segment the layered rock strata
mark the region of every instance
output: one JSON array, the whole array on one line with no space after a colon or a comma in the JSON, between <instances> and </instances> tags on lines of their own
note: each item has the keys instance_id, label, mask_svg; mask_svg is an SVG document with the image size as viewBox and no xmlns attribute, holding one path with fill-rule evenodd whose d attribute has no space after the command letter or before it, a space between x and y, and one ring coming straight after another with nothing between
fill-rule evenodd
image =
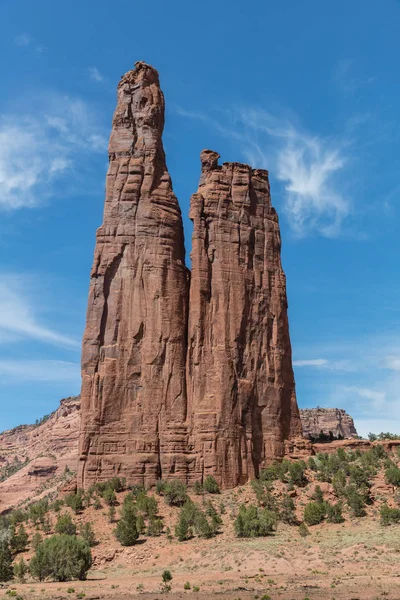
<instances>
[{"instance_id":1,"label":"layered rock strata","mask_svg":"<svg viewBox=\"0 0 400 600\"><path fill-rule=\"evenodd\" d=\"M301 409L300 414L304 437L317 439L321 433L327 436L331 434L336 438L353 438L357 436L357 432L353 419L345 410L336 408L323 408L318 407L310 409Z\"/></svg>"},{"instance_id":2,"label":"layered rock strata","mask_svg":"<svg viewBox=\"0 0 400 600\"><path fill-rule=\"evenodd\" d=\"M166 165L162 139L164 123L164 98L160 89L157 71L144 63L136 63L135 69L124 76L118 85L118 103L113 119L109 150L109 163L103 224L97 232L95 254L90 286L86 328L83 341L82 368L82 416L80 444L79 484L85 487L98 480L108 479L116 474L149 485L163 475L184 475L186 446L185 427L187 409L185 371L189 274L185 264L185 252L181 214Z\"/></svg>"},{"instance_id":3,"label":"layered rock strata","mask_svg":"<svg viewBox=\"0 0 400 600\"><path fill-rule=\"evenodd\" d=\"M295 396L288 325L285 278L280 261L280 235L276 211L271 207L268 173L235 163L218 166L218 154L207 150L201 154L202 173L198 192L192 197L190 215L194 223L191 285L185 263L182 218L166 166L162 140L164 101L155 69L143 63L137 63L134 70L124 75L118 87L118 100L110 141L104 219L97 236L82 357L82 412L78 485L83 487L116 475L151 486L158 479L176 477L191 482L212 473L224 487L231 487L255 475L265 462L284 455L286 441L302 434Z\"/></svg>"},{"instance_id":4,"label":"layered rock strata","mask_svg":"<svg viewBox=\"0 0 400 600\"><path fill-rule=\"evenodd\" d=\"M280 260L281 241L277 214L271 203L268 172L237 163L218 164L219 154L204 150L201 155L202 173L198 190L191 198L190 216L194 225L191 257L192 261L187 366L188 398L188 413L191 419L195 450L200 462L201 474L215 474L224 486L231 487L257 475L261 466L268 460L284 457L286 440L301 435L301 425L296 401L287 313L286 283Z\"/></svg>"}]
</instances>

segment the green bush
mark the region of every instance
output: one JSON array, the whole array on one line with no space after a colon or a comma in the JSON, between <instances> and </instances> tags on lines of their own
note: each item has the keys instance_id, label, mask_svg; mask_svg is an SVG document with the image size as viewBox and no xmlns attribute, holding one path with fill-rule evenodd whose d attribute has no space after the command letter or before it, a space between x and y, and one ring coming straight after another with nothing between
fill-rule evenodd
<instances>
[{"instance_id":1,"label":"green bush","mask_svg":"<svg viewBox=\"0 0 400 600\"><path fill-rule=\"evenodd\" d=\"M385 476L387 483L388 483L394 486L399 487L400 485L400 468L393 464L393 465L386 469L385 472Z\"/></svg>"},{"instance_id":2,"label":"green bush","mask_svg":"<svg viewBox=\"0 0 400 600\"><path fill-rule=\"evenodd\" d=\"M12 535L10 542L11 550L16 553L25 551L29 541L29 537L27 533L23 524L21 524L17 532Z\"/></svg>"},{"instance_id":3,"label":"green bush","mask_svg":"<svg viewBox=\"0 0 400 600\"><path fill-rule=\"evenodd\" d=\"M6 582L12 579L14 574L13 570L12 561L12 556L10 546L8 540L5 538L0 540L0 582Z\"/></svg>"},{"instance_id":4,"label":"green bush","mask_svg":"<svg viewBox=\"0 0 400 600\"><path fill-rule=\"evenodd\" d=\"M158 495L162 495L164 493L165 487L165 482L162 480L158 480L156 483L156 492Z\"/></svg>"},{"instance_id":5,"label":"green bush","mask_svg":"<svg viewBox=\"0 0 400 600\"><path fill-rule=\"evenodd\" d=\"M162 574L162 591L165 592L169 592L171 591L171 587L170 582L171 582L173 577L172 576L171 572L168 570L164 570Z\"/></svg>"},{"instance_id":6,"label":"green bush","mask_svg":"<svg viewBox=\"0 0 400 600\"><path fill-rule=\"evenodd\" d=\"M173 480L166 483L164 489L164 495L166 503L171 506L180 506L184 504L187 498L187 490L186 486L182 481L178 480Z\"/></svg>"},{"instance_id":7,"label":"green bush","mask_svg":"<svg viewBox=\"0 0 400 600\"><path fill-rule=\"evenodd\" d=\"M304 522L302 522L299 526L298 530L301 537L305 537L311 534Z\"/></svg>"},{"instance_id":8,"label":"green bush","mask_svg":"<svg viewBox=\"0 0 400 600\"><path fill-rule=\"evenodd\" d=\"M38 547L43 540L43 539L40 533L36 532L32 537L32 549L36 551Z\"/></svg>"},{"instance_id":9,"label":"green bush","mask_svg":"<svg viewBox=\"0 0 400 600\"><path fill-rule=\"evenodd\" d=\"M303 517L306 524L312 526L321 523L325 517L326 511L325 505L317 502L309 502L305 507L304 511L304 515Z\"/></svg>"},{"instance_id":10,"label":"green bush","mask_svg":"<svg viewBox=\"0 0 400 600\"><path fill-rule=\"evenodd\" d=\"M203 487L200 481L195 481L194 486L194 492L196 495L200 495L204 492Z\"/></svg>"},{"instance_id":11,"label":"green bush","mask_svg":"<svg viewBox=\"0 0 400 600\"><path fill-rule=\"evenodd\" d=\"M340 497L344 495L344 493L346 486L347 482L347 478L345 473L343 470L339 470L334 476L332 481L332 485L336 496Z\"/></svg>"},{"instance_id":12,"label":"green bush","mask_svg":"<svg viewBox=\"0 0 400 600\"><path fill-rule=\"evenodd\" d=\"M235 532L238 537L257 537L271 535L276 531L277 517L275 513L265 508L263 509L253 505L242 505L239 510L239 514L235 521Z\"/></svg>"},{"instance_id":13,"label":"green bush","mask_svg":"<svg viewBox=\"0 0 400 600\"><path fill-rule=\"evenodd\" d=\"M324 500L323 494L320 486L318 484L315 488L312 498L315 502L319 504L323 504Z\"/></svg>"},{"instance_id":14,"label":"green bush","mask_svg":"<svg viewBox=\"0 0 400 600\"><path fill-rule=\"evenodd\" d=\"M71 516L67 513L64 513L58 517L55 527L55 533L60 534L72 535L76 535L77 530L76 526L72 520Z\"/></svg>"},{"instance_id":15,"label":"green bush","mask_svg":"<svg viewBox=\"0 0 400 600\"><path fill-rule=\"evenodd\" d=\"M362 517L366 515L365 508L366 501L365 500L365 496L360 493L354 486L347 486L345 490L345 495L348 505L352 512L355 517Z\"/></svg>"},{"instance_id":16,"label":"green bush","mask_svg":"<svg viewBox=\"0 0 400 600\"><path fill-rule=\"evenodd\" d=\"M384 526L388 526L392 524L396 524L400 522L400 509L387 507L387 504L383 504L380 510L380 514L381 524Z\"/></svg>"},{"instance_id":17,"label":"green bush","mask_svg":"<svg viewBox=\"0 0 400 600\"><path fill-rule=\"evenodd\" d=\"M104 502L109 506L114 506L117 504L117 500L115 491L112 487L108 487L103 491L102 495Z\"/></svg>"},{"instance_id":18,"label":"green bush","mask_svg":"<svg viewBox=\"0 0 400 600\"><path fill-rule=\"evenodd\" d=\"M285 494L282 499L279 512L279 517L281 521L287 524L291 525L296 523L295 504L292 498L287 494Z\"/></svg>"},{"instance_id":19,"label":"green bush","mask_svg":"<svg viewBox=\"0 0 400 600\"><path fill-rule=\"evenodd\" d=\"M210 475L208 475L205 479L203 485L204 490L209 493L212 494L218 494L220 493L220 489L218 484L214 477Z\"/></svg>"},{"instance_id":20,"label":"green bush","mask_svg":"<svg viewBox=\"0 0 400 600\"><path fill-rule=\"evenodd\" d=\"M339 503L333 505L329 504L326 504L327 514L327 518L328 522L333 523L340 523L344 522L344 520L342 512L342 505L339 501Z\"/></svg>"},{"instance_id":21,"label":"green bush","mask_svg":"<svg viewBox=\"0 0 400 600\"><path fill-rule=\"evenodd\" d=\"M135 507L132 503L126 503L123 507L121 513L121 517L114 532L117 539L123 546L131 546L135 544L139 536L139 532L137 524L137 515Z\"/></svg>"},{"instance_id":22,"label":"green bush","mask_svg":"<svg viewBox=\"0 0 400 600\"><path fill-rule=\"evenodd\" d=\"M83 509L83 490L79 489L76 493L72 493L66 496L65 499L65 504L71 508L76 513L80 513Z\"/></svg>"},{"instance_id":23,"label":"green bush","mask_svg":"<svg viewBox=\"0 0 400 600\"><path fill-rule=\"evenodd\" d=\"M96 545L96 539L94 531L91 523L87 522L83 524L82 524L80 528L80 535L87 543L90 547L92 547Z\"/></svg>"},{"instance_id":24,"label":"green bush","mask_svg":"<svg viewBox=\"0 0 400 600\"><path fill-rule=\"evenodd\" d=\"M28 567L26 563L22 557L14 566L14 577L22 583L24 583L25 579L25 577L28 571Z\"/></svg>"},{"instance_id":25,"label":"green bush","mask_svg":"<svg viewBox=\"0 0 400 600\"><path fill-rule=\"evenodd\" d=\"M69 581L74 579L85 580L92 563L91 551L86 541L79 537L62 534L63 535L55 535L45 540L38 548L29 565L30 571L32 576L40 581L50 577L56 581Z\"/></svg>"},{"instance_id":26,"label":"green bush","mask_svg":"<svg viewBox=\"0 0 400 600\"><path fill-rule=\"evenodd\" d=\"M137 510L141 512L145 516L154 518L158 511L158 504L156 499L152 496L147 496L146 492L142 492L137 496L136 505Z\"/></svg>"},{"instance_id":27,"label":"green bush","mask_svg":"<svg viewBox=\"0 0 400 600\"><path fill-rule=\"evenodd\" d=\"M153 516L149 518L149 520L147 530L147 535L151 537L156 537L162 534L164 525L162 520L161 518L157 518Z\"/></svg>"},{"instance_id":28,"label":"green bush","mask_svg":"<svg viewBox=\"0 0 400 600\"><path fill-rule=\"evenodd\" d=\"M307 480L305 475L306 469L306 463L301 460L295 462L291 462L289 466L289 481L294 485L301 487L307 484Z\"/></svg>"}]
</instances>

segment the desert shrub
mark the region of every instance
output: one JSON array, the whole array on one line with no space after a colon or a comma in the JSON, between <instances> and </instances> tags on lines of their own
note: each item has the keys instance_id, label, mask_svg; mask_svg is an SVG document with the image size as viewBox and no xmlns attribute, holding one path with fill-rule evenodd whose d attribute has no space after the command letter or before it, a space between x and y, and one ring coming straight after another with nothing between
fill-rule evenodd
<instances>
[{"instance_id":1,"label":"desert shrub","mask_svg":"<svg viewBox=\"0 0 400 600\"><path fill-rule=\"evenodd\" d=\"M315 472L316 470L317 472L317 465L313 457L309 457L308 462L307 460L307 465L308 469Z\"/></svg>"},{"instance_id":2,"label":"desert shrub","mask_svg":"<svg viewBox=\"0 0 400 600\"><path fill-rule=\"evenodd\" d=\"M137 496L136 505L137 510L147 517L153 517L157 514L158 508L158 504L156 499L151 496L147 496L146 492L142 492Z\"/></svg>"},{"instance_id":3,"label":"desert shrub","mask_svg":"<svg viewBox=\"0 0 400 600\"><path fill-rule=\"evenodd\" d=\"M383 504L380 510L380 514L381 524L384 526L388 526L392 524L396 524L400 522L400 509L394 508L390 508L387 504Z\"/></svg>"},{"instance_id":4,"label":"desert shrub","mask_svg":"<svg viewBox=\"0 0 400 600\"><path fill-rule=\"evenodd\" d=\"M74 536L72 535L76 535L76 526L72 520L71 516L67 513L62 513L58 518L55 527L55 533L60 534L64 534Z\"/></svg>"},{"instance_id":5,"label":"desert shrub","mask_svg":"<svg viewBox=\"0 0 400 600\"><path fill-rule=\"evenodd\" d=\"M43 539L40 533L36 532L32 537L32 549L36 551L38 547L43 540Z\"/></svg>"},{"instance_id":6,"label":"desert shrub","mask_svg":"<svg viewBox=\"0 0 400 600\"><path fill-rule=\"evenodd\" d=\"M164 495L166 503L171 506L180 506L184 504L187 498L187 490L186 486L182 481L178 480L173 480L166 483L164 490Z\"/></svg>"},{"instance_id":7,"label":"desert shrub","mask_svg":"<svg viewBox=\"0 0 400 600\"><path fill-rule=\"evenodd\" d=\"M79 537L63 535L55 535L45 540L38 548L29 565L32 576L40 581L50 577L56 581L69 581L74 579L85 580L92 563L91 551L86 541Z\"/></svg>"},{"instance_id":8,"label":"desert shrub","mask_svg":"<svg viewBox=\"0 0 400 600\"><path fill-rule=\"evenodd\" d=\"M259 478L261 482L270 482L278 480L283 480L285 475L289 469L290 461L284 460L280 462L276 461L267 467L261 470Z\"/></svg>"},{"instance_id":9,"label":"desert shrub","mask_svg":"<svg viewBox=\"0 0 400 600\"><path fill-rule=\"evenodd\" d=\"M137 524L137 515L135 507L132 503L126 503L123 507L121 513L121 517L114 532L117 539L123 546L131 546L135 544L139 536L139 532Z\"/></svg>"},{"instance_id":10,"label":"desert shrub","mask_svg":"<svg viewBox=\"0 0 400 600\"><path fill-rule=\"evenodd\" d=\"M90 547L92 547L96 545L96 539L94 531L91 523L87 522L86 522L80 526L80 535L87 543Z\"/></svg>"},{"instance_id":11,"label":"desert shrub","mask_svg":"<svg viewBox=\"0 0 400 600\"><path fill-rule=\"evenodd\" d=\"M289 524L296 524L295 504L292 498L287 494L285 494L282 499L279 511L279 517L282 522Z\"/></svg>"},{"instance_id":12,"label":"desert shrub","mask_svg":"<svg viewBox=\"0 0 400 600\"><path fill-rule=\"evenodd\" d=\"M19 527L17 532L12 534L10 541L11 550L16 553L25 551L29 541L29 537L27 533L23 524L22 523Z\"/></svg>"},{"instance_id":13,"label":"desert shrub","mask_svg":"<svg viewBox=\"0 0 400 600\"><path fill-rule=\"evenodd\" d=\"M339 470L334 476L332 480L332 485L336 496L340 497L344 495L344 493L346 486L347 482L347 478L345 473L343 470Z\"/></svg>"},{"instance_id":14,"label":"desert shrub","mask_svg":"<svg viewBox=\"0 0 400 600\"><path fill-rule=\"evenodd\" d=\"M301 537L305 537L309 535L310 535L310 533L305 523L303 521L299 526L298 530Z\"/></svg>"},{"instance_id":15,"label":"desert shrub","mask_svg":"<svg viewBox=\"0 0 400 600\"><path fill-rule=\"evenodd\" d=\"M49 509L49 504L47 499L45 499L40 501L29 506L28 513L30 519L34 525L38 525L38 523L42 523L44 520L44 518Z\"/></svg>"},{"instance_id":16,"label":"desert shrub","mask_svg":"<svg viewBox=\"0 0 400 600\"><path fill-rule=\"evenodd\" d=\"M234 527L237 537L257 537L271 535L276 531L277 517L275 513L266 509L262 509L253 505L241 505L238 516L235 521Z\"/></svg>"},{"instance_id":17,"label":"desert shrub","mask_svg":"<svg viewBox=\"0 0 400 600\"><path fill-rule=\"evenodd\" d=\"M156 483L155 490L156 488L156 492L158 495L162 495L164 492L166 483L162 480L158 480Z\"/></svg>"},{"instance_id":18,"label":"desert shrub","mask_svg":"<svg viewBox=\"0 0 400 600\"><path fill-rule=\"evenodd\" d=\"M348 505L352 512L355 517L362 517L366 515L365 508L366 501L365 499L365 495L361 494L354 486L347 486L344 494L346 498Z\"/></svg>"},{"instance_id":19,"label":"desert shrub","mask_svg":"<svg viewBox=\"0 0 400 600\"><path fill-rule=\"evenodd\" d=\"M10 547L9 542L5 537L0 540L0 582L6 582L12 579L14 574L12 564L12 555Z\"/></svg>"},{"instance_id":20,"label":"desert shrub","mask_svg":"<svg viewBox=\"0 0 400 600\"><path fill-rule=\"evenodd\" d=\"M157 518L153 516L149 518L147 530L147 535L151 537L155 537L160 535L162 534L164 525L163 526L163 521L161 518Z\"/></svg>"},{"instance_id":21,"label":"desert shrub","mask_svg":"<svg viewBox=\"0 0 400 600\"><path fill-rule=\"evenodd\" d=\"M307 482L305 474L306 470L306 464L304 461L300 460L295 462L290 463L289 470L289 481L294 485L300 486L304 486Z\"/></svg>"},{"instance_id":22,"label":"desert shrub","mask_svg":"<svg viewBox=\"0 0 400 600\"><path fill-rule=\"evenodd\" d=\"M309 502L305 507L304 511L304 515L303 517L306 524L312 526L320 523L324 520L326 512L325 506L323 503L313 502Z\"/></svg>"},{"instance_id":23,"label":"desert shrub","mask_svg":"<svg viewBox=\"0 0 400 600\"><path fill-rule=\"evenodd\" d=\"M100 498L98 497L97 496L94 500L93 506L95 510L100 510L102 508L102 504Z\"/></svg>"},{"instance_id":24,"label":"desert shrub","mask_svg":"<svg viewBox=\"0 0 400 600\"><path fill-rule=\"evenodd\" d=\"M190 590L191 588L190 582L185 582L184 587L183 585L184 589L185 590Z\"/></svg>"},{"instance_id":25,"label":"desert shrub","mask_svg":"<svg viewBox=\"0 0 400 600\"><path fill-rule=\"evenodd\" d=\"M145 520L142 514L137 514L136 523L137 530L139 534L143 534L145 533L146 527Z\"/></svg>"},{"instance_id":26,"label":"desert shrub","mask_svg":"<svg viewBox=\"0 0 400 600\"><path fill-rule=\"evenodd\" d=\"M366 469L364 469L357 465L352 465L350 471L350 483L353 484L357 487L363 487L367 488L370 486L368 473Z\"/></svg>"},{"instance_id":27,"label":"desert shrub","mask_svg":"<svg viewBox=\"0 0 400 600\"><path fill-rule=\"evenodd\" d=\"M320 486L318 485L317 485L312 496L312 499L317 503L322 504L324 501L324 499L322 491Z\"/></svg>"},{"instance_id":28,"label":"desert shrub","mask_svg":"<svg viewBox=\"0 0 400 600\"><path fill-rule=\"evenodd\" d=\"M388 467L385 471L385 478L387 482L388 483L394 486L399 487L400 485L400 468L393 464L392 466Z\"/></svg>"},{"instance_id":29,"label":"desert shrub","mask_svg":"<svg viewBox=\"0 0 400 600\"><path fill-rule=\"evenodd\" d=\"M26 563L22 557L14 566L14 575L16 579L23 583L25 581L25 577L28 571L28 567Z\"/></svg>"},{"instance_id":30,"label":"desert shrub","mask_svg":"<svg viewBox=\"0 0 400 600\"><path fill-rule=\"evenodd\" d=\"M170 582L171 582L173 578L171 572L168 570L164 570L162 574L162 591L165 592L169 592L171 591L171 587Z\"/></svg>"},{"instance_id":31,"label":"desert shrub","mask_svg":"<svg viewBox=\"0 0 400 600\"><path fill-rule=\"evenodd\" d=\"M193 534L192 529L187 518L185 514L181 512L178 518L178 521L175 527L175 535L178 541L184 541L191 538Z\"/></svg>"},{"instance_id":32,"label":"desert shrub","mask_svg":"<svg viewBox=\"0 0 400 600\"><path fill-rule=\"evenodd\" d=\"M218 484L214 477L210 475L208 475L205 479L203 485L204 490L209 493L212 494L218 494L220 493L220 489Z\"/></svg>"},{"instance_id":33,"label":"desert shrub","mask_svg":"<svg viewBox=\"0 0 400 600\"><path fill-rule=\"evenodd\" d=\"M344 448L338 448L337 453L337 455L341 463L347 462L348 456Z\"/></svg>"},{"instance_id":34,"label":"desert shrub","mask_svg":"<svg viewBox=\"0 0 400 600\"><path fill-rule=\"evenodd\" d=\"M61 499L56 499L51 505L51 509L55 512L59 512L64 504L64 501Z\"/></svg>"},{"instance_id":35,"label":"desert shrub","mask_svg":"<svg viewBox=\"0 0 400 600\"><path fill-rule=\"evenodd\" d=\"M203 487L200 481L195 481L194 486L194 492L196 495L200 495L204 492Z\"/></svg>"},{"instance_id":36,"label":"desert shrub","mask_svg":"<svg viewBox=\"0 0 400 600\"><path fill-rule=\"evenodd\" d=\"M65 504L71 508L75 513L80 513L83 509L83 490L79 489L76 493L72 493L66 496L65 499Z\"/></svg>"},{"instance_id":37,"label":"desert shrub","mask_svg":"<svg viewBox=\"0 0 400 600\"><path fill-rule=\"evenodd\" d=\"M133 496L133 497L137 499L140 496L138 495L146 494L146 489L144 485L142 484L135 484L131 486L131 493Z\"/></svg>"},{"instance_id":38,"label":"desert shrub","mask_svg":"<svg viewBox=\"0 0 400 600\"><path fill-rule=\"evenodd\" d=\"M342 512L342 505L340 502L332 505L327 503L326 505L327 517L328 522L333 523L340 523L344 522L344 520Z\"/></svg>"},{"instance_id":39,"label":"desert shrub","mask_svg":"<svg viewBox=\"0 0 400 600\"><path fill-rule=\"evenodd\" d=\"M106 487L102 494L102 497L106 505L110 506L114 506L117 504L117 500L115 490L111 487Z\"/></svg>"}]
</instances>

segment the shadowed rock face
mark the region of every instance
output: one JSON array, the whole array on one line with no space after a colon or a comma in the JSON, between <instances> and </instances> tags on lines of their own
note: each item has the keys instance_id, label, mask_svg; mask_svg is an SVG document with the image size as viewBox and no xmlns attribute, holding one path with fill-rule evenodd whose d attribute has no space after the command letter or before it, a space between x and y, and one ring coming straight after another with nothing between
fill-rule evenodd
<instances>
[{"instance_id":1,"label":"shadowed rock face","mask_svg":"<svg viewBox=\"0 0 400 600\"><path fill-rule=\"evenodd\" d=\"M118 86L118 104L114 114L109 149L109 164L103 225L97 231L96 246L90 286L86 329L83 341L82 370L82 419L80 441L79 485L86 487L96 480L105 480L117 474L149 485L161 476L182 475L186 443L185 430L186 413L185 364L189 273L185 266L185 254L181 214L166 165L162 141L164 121L164 99L156 70L143 63L136 63L135 69L124 76Z\"/></svg>"},{"instance_id":2,"label":"shadowed rock face","mask_svg":"<svg viewBox=\"0 0 400 600\"><path fill-rule=\"evenodd\" d=\"M202 171L198 192L191 197L190 217L193 221L192 264L187 365L188 413L192 419L192 432L196 455L200 458L195 468L202 474L215 474L228 488L255 476L265 461L284 456L286 439L301 436L301 424L296 401L287 313L286 283L280 260L281 241L277 213L271 205L268 173L242 164L228 163L218 166L218 153L204 150L201 155Z\"/></svg>"},{"instance_id":3,"label":"shadowed rock face","mask_svg":"<svg viewBox=\"0 0 400 600\"><path fill-rule=\"evenodd\" d=\"M227 488L254 476L264 462L284 455L285 441L302 434L295 395L288 327L285 279L280 262L280 236L277 216L270 203L268 173L235 163L218 166L218 154L207 150L202 153L202 173L198 193L192 197L190 214L194 224L192 259L193 269L191 292L185 258L181 213L168 175L163 147L164 101L156 70L142 62L121 79L109 147L110 165L108 171L103 225L98 229L82 355L82 412L78 487L88 487L91 483L118 475L151 486L158 479L176 477L192 482L211 472Z\"/></svg>"}]
</instances>

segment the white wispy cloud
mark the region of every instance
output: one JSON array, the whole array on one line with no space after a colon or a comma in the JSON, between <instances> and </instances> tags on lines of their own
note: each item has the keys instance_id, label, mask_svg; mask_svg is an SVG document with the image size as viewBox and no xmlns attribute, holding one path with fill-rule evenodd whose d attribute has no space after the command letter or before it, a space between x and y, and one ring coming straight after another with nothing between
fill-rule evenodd
<instances>
[{"instance_id":1,"label":"white wispy cloud","mask_svg":"<svg viewBox=\"0 0 400 600\"><path fill-rule=\"evenodd\" d=\"M371 389L363 387L354 386L344 387L344 391L354 393L360 397L365 399L372 400L376 404L381 405L385 401L386 397L385 392Z\"/></svg>"},{"instance_id":2,"label":"white wispy cloud","mask_svg":"<svg viewBox=\"0 0 400 600\"><path fill-rule=\"evenodd\" d=\"M95 67L90 67L89 70L89 75L92 80L96 82L100 83L104 81L104 77L99 70Z\"/></svg>"},{"instance_id":3,"label":"white wispy cloud","mask_svg":"<svg viewBox=\"0 0 400 600\"><path fill-rule=\"evenodd\" d=\"M21 47L28 46L31 44L33 40L31 35L27 33L22 33L17 35L14 39L15 46L16 45Z\"/></svg>"},{"instance_id":4,"label":"white wispy cloud","mask_svg":"<svg viewBox=\"0 0 400 600\"><path fill-rule=\"evenodd\" d=\"M294 360L293 363L294 366L303 367L316 367L325 366L328 364L328 360L324 359L311 359L307 360Z\"/></svg>"},{"instance_id":5,"label":"white wispy cloud","mask_svg":"<svg viewBox=\"0 0 400 600\"><path fill-rule=\"evenodd\" d=\"M75 363L55 360L4 360L0 359L0 378L1 384L33 382L43 382L70 381L79 382L80 376L80 370L79 363Z\"/></svg>"},{"instance_id":6,"label":"white wispy cloud","mask_svg":"<svg viewBox=\"0 0 400 600\"><path fill-rule=\"evenodd\" d=\"M344 151L348 141L314 135L304 130L292 119L280 119L260 108L244 108L221 112L218 117L177 107L175 111L181 117L199 120L222 134L235 139L241 152L249 163L254 167L268 168L285 186L284 210L290 224L297 235L302 236L315 232L327 237L335 237L341 234L344 221L350 212L351 200L342 189L339 175L348 162Z\"/></svg>"},{"instance_id":7,"label":"white wispy cloud","mask_svg":"<svg viewBox=\"0 0 400 600\"><path fill-rule=\"evenodd\" d=\"M78 349L80 345L77 340L54 329L42 323L37 316L37 310L29 295L29 289L27 289L26 278L17 276L3 275L0 280L0 344L22 341L31 339L40 342L73 349Z\"/></svg>"},{"instance_id":8,"label":"white wispy cloud","mask_svg":"<svg viewBox=\"0 0 400 600\"><path fill-rule=\"evenodd\" d=\"M68 169L72 168L79 154L83 152L106 152L106 138L94 118L90 109L82 100L54 94L48 99L47 104L42 111L35 114L0 114L0 208L11 210L38 205L54 193L54 184Z\"/></svg>"}]
</instances>

